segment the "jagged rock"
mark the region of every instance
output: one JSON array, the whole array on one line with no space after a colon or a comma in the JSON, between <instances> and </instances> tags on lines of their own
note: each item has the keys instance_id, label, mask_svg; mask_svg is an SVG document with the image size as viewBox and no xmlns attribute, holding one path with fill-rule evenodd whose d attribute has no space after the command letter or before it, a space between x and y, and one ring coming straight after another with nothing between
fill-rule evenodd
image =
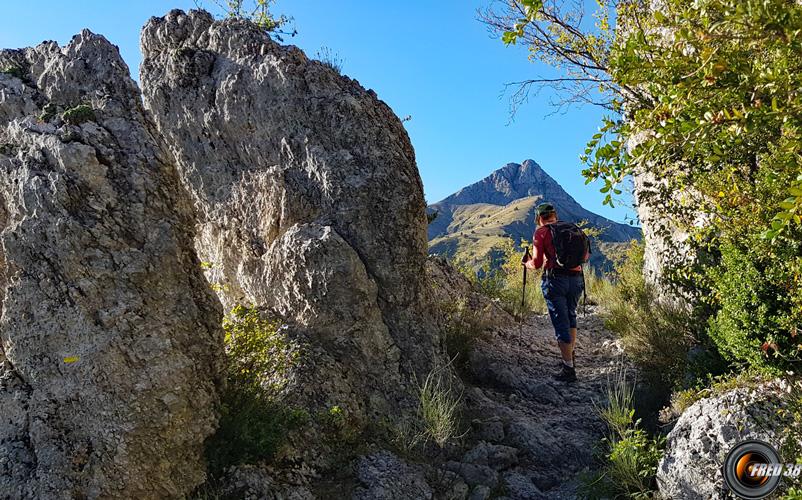
<instances>
[{"instance_id":1,"label":"jagged rock","mask_svg":"<svg viewBox=\"0 0 802 500\"><path fill-rule=\"evenodd\" d=\"M449 264L444 258L432 255L428 258L426 264L426 274L431 285L431 299L442 308L453 308L463 301L466 311L472 311L481 317L483 322L490 326L499 327L506 326L512 323L513 317L499 306L497 302L489 299L487 295L476 290L467 278ZM443 319L449 311L445 310L443 314L438 314L438 318Z\"/></svg>"},{"instance_id":2,"label":"jagged rock","mask_svg":"<svg viewBox=\"0 0 802 500\"><path fill-rule=\"evenodd\" d=\"M492 468L485 465L480 465L469 463L465 463L453 461L449 461L443 465L444 469L454 472L460 475L469 486L484 485L494 489L497 485L499 480L497 471Z\"/></svg>"},{"instance_id":3,"label":"jagged rock","mask_svg":"<svg viewBox=\"0 0 802 500\"><path fill-rule=\"evenodd\" d=\"M503 477L504 492L511 498L518 500L537 500L546 498L527 476L517 472L506 472Z\"/></svg>"},{"instance_id":4,"label":"jagged rock","mask_svg":"<svg viewBox=\"0 0 802 500\"><path fill-rule=\"evenodd\" d=\"M493 443L499 443L504 440L504 425L500 418L495 416L486 421L477 419L472 422L472 427L474 431L479 439Z\"/></svg>"},{"instance_id":5,"label":"jagged rock","mask_svg":"<svg viewBox=\"0 0 802 500\"><path fill-rule=\"evenodd\" d=\"M235 498L245 500L315 500L315 495L303 485L287 485L277 483L268 471L260 467L244 465L231 468L223 478L221 492L227 498ZM208 497L215 497L211 493Z\"/></svg>"},{"instance_id":6,"label":"jagged rock","mask_svg":"<svg viewBox=\"0 0 802 500\"><path fill-rule=\"evenodd\" d=\"M388 451L383 450L363 457L359 461L356 468L357 478L361 484L356 489L353 496L353 500L420 500L433 498L433 492L426 480L424 468L410 465Z\"/></svg>"},{"instance_id":7,"label":"jagged rock","mask_svg":"<svg viewBox=\"0 0 802 500\"><path fill-rule=\"evenodd\" d=\"M507 469L518 463L517 449L512 447L501 445L496 445L481 441L463 456L462 461L463 462L489 466L497 470L502 470Z\"/></svg>"},{"instance_id":8,"label":"jagged rock","mask_svg":"<svg viewBox=\"0 0 802 500\"><path fill-rule=\"evenodd\" d=\"M492 490L487 486L482 485L478 485L470 492L469 500L488 500L491 496Z\"/></svg>"},{"instance_id":9,"label":"jagged rock","mask_svg":"<svg viewBox=\"0 0 802 500\"><path fill-rule=\"evenodd\" d=\"M734 445L743 440L758 439L779 447L780 431L784 425L777 410L782 404L777 385L762 385L759 391L747 388L741 388L700 400L684 411L668 436L666 450L658 468L657 479L660 492L667 498L698 499L721 498L724 485L721 468L727 454Z\"/></svg>"},{"instance_id":10,"label":"jagged rock","mask_svg":"<svg viewBox=\"0 0 802 500\"><path fill-rule=\"evenodd\" d=\"M0 74L0 294L3 304L0 320L0 458L0 493L11 498L182 498L203 480L202 444L216 426L217 385L222 357L221 308L205 280L194 252L191 205L181 188L177 173L149 128L137 89L115 47L102 37L84 30L63 48L51 41L24 50L0 51L0 67L17 67L22 78ZM80 125L66 124L60 115L83 104Z\"/></svg>"},{"instance_id":11,"label":"jagged rock","mask_svg":"<svg viewBox=\"0 0 802 500\"><path fill-rule=\"evenodd\" d=\"M332 363L309 360L311 387L318 392L291 398L301 406L342 405L357 419L396 414L400 402L412 399L411 371L425 375L438 361L439 342L424 300L426 221L422 186L410 141L399 119L372 92L317 61L310 60L297 47L279 45L257 26L242 20L215 21L208 13L172 11L165 17L151 19L143 29L141 43L144 56L141 71L145 102L177 162L182 180L193 197L199 216L197 249L201 259L213 265L207 276L215 283L226 308L241 301L272 309L308 332L307 339ZM326 384L333 376L346 382L335 387Z\"/></svg>"}]
</instances>

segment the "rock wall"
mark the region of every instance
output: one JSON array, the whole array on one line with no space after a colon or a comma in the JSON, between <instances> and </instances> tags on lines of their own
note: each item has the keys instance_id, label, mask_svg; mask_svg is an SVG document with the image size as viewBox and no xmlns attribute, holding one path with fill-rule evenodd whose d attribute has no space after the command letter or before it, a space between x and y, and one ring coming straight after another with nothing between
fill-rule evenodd
<instances>
[{"instance_id":1,"label":"rock wall","mask_svg":"<svg viewBox=\"0 0 802 500\"><path fill-rule=\"evenodd\" d=\"M253 24L239 20L215 21L208 13L172 11L165 17L151 19L143 29L141 43L144 56L141 71L145 103L168 142L200 215L196 245L200 257L212 267L207 276L216 284L225 307L244 302L273 310L305 331L306 339L327 360L311 367L310 382L318 381L317 395L309 394L309 384L303 390L305 396L326 405L344 405L359 415L388 415L409 392L411 372L426 373L437 360L438 340L429 321L423 296L424 268L427 249L425 207L422 186L410 141L400 121L375 93L319 62L308 59L297 47L279 45ZM336 377L337 387L325 385Z\"/></svg>"},{"instance_id":2,"label":"rock wall","mask_svg":"<svg viewBox=\"0 0 802 500\"><path fill-rule=\"evenodd\" d=\"M152 133L142 107L139 92L116 48L102 37L84 30L63 48L50 41L33 48L0 52L0 67L10 71L0 76L0 342L0 496L13 498L182 498L204 479L202 444L216 426L215 408L222 350L220 305L205 280L193 248L192 206L181 188L177 173Z\"/></svg>"},{"instance_id":3,"label":"rock wall","mask_svg":"<svg viewBox=\"0 0 802 500\"><path fill-rule=\"evenodd\" d=\"M722 472L722 465L728 452L740 441L755 439L767 442L779 448L780 431L784 426L779 410L782 406L782 382L775 382L770 384L762 384L759 389L741 388L700 400L684 411L668 436L666 450L657 470L657 479L660 493L666 498L696 500L715 498L728 498Z\"/></svg>"}]
</instances>

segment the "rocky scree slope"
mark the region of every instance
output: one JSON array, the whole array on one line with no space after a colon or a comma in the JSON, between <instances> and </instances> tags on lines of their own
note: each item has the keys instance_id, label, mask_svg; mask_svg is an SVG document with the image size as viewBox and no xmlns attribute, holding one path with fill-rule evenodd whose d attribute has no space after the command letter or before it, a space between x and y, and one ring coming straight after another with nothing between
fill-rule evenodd
<instances>
[{"instance_id":1,"label":"rocky scree slope","mask_svg":"<svg viewBox=\"0 0 802 500\"><path fill-rule=\"evenodd\" d=\"M222 356L221 309L202 274L193 247L194 227L190 202L181 188L177 173L144 114L139 92L117 50L104 38L84 30L63 48L50 41L33 48L0 51L0 68L14 70L0 75L0 409L0 496L11 498L182 498L204 479L202 444L216 427L215 409Z\"/></svg>"},{"instance_id":2,"label":"rocky scree slope","mask_svg":"<svg viewBox=\"0 0 802 500\"><path fill-rule=\"evenodd\" d=\"M141 73L145 103L176 160L182 180L193 199L198 215L196 246L200 258L212 267L208 274L226 308L242 302L273 311L291 323L290 332L305 351L287 390L287 400L315 412L342 405L359 422L389 417L415 405L414 375L423 377L435 366L444 364L436 327L423 284L427 248L425 208L422 185L409 139L399 119L374 93L317 61L310 60L297 47L279 45L254 24L234 19L215 21L208 13L173 11L161 18L152 18L143 29L141 43L144 56Z\"/></svg>"}]
</instances>

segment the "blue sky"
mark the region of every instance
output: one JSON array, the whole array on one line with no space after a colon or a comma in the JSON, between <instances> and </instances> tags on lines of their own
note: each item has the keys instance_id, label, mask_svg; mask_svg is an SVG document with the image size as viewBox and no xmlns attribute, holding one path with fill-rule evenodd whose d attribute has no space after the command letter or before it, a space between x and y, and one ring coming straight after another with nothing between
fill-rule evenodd
<instances>
[{"instance_id":1,"label":"blue sky","mask_svg":"<svg viewBox=\"0 0 802 500\"><path fill-rule=\"evenodd\" d=\"M620 222L634 215L630 207L603 208L597 185L585 185L578 156L599 125L602 110L589 106L575 107L561 114L552 114L547 92L530 99L510 124L509 100L501 95L506 82L552 74L549 68L528 61L523 47L505 47L499 40L493 39L476 19L476 10L491 0L410 0L403 2L364 0L278 0L275 11L293 16L299 35L286 41L302 48L311 56L326 46L344 60L343 72L374 91L402 117L409 115L413 118L405 124L415 148L428 202L438 201L454 191L480 179L507 163L533 158L586 208ZM29 47L49 38L63 44L84 27L102 34L119 47L136 79L140 57L138 46L139 30L150 16L161 15L173 8L194 9L194 0L64 1L41 0L36 2L3 2L0 20L0 48Z\"/></svg>"}]
</instances>

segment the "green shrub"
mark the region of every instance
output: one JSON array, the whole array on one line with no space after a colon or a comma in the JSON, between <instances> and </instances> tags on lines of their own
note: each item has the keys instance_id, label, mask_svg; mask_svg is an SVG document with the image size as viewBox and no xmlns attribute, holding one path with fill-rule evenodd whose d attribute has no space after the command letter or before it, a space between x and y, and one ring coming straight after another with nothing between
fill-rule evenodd
<instances>
[{"instance_id":1,"label":"green shrub","mask_svg":"<svg viewBox=\"0 0 802 500\"><path fill-rule=\"evenodd\" d=\"M608 404L597 411L608 426L608 434L604 440L605 448L600 472L593 477L587 478L581 488L583 494L589 498L654 498L656 493L656 473L665 443L664 439L660 437L653 439L640 427L640 421L634 418L635 411L633 406L634 388L627 378L627 372L622 362L613 378L608 381L607 394Z\"/></svg>"},{"instance_id":2,"label":"green shrub","mask_svg":"<svg viewBox=\"0 0 802 500\"><path fill-rule=\"evenodd\" d=\"M607 275L600 275L591 270L586 270L585 275L585 282L588 304L598 305L604 308L608 307L614 302L616 290L614 282Z\"/></svg>"},{"instance_id":3,"label":"green shrub","mask_svg":"<svg viewBox=\"0 0 802 500\"><path fill-rule=\"evenodd\" d=\"M53 119L56 115L57 110L57 106L53 103L49 103L44 106L39 118L43 122L47 122Z\"/></svg>"},{"instance_id":4,"label":"green shrub","mask_svg":"<svg viewBox=\"0 0 802 500\"><path fill-rule=\"evenodd\" d=\"M82 123L89 121L94 121L96 118L95 113L92 107L86 104L82 104L66 110L62 115L62 119L67 123L73 125L79 125Z\"/></svg>"},{"instance_id":5,"label":"green shrub","mask_svg":"<svg viewBox=\"0 0 802 500\"><path fill-rule=\"evenodd\" d=\"M799 361L802 347L802 336L797 335L797 329L802 323L802 314L800 284L802 280L802 257L793 257L787 249L784 256L780 245L769 245L757 239L748 247L727 243L721 245L721 265L709 269L708 273L717 292L714 298L720 307L717 312L709 321L709 334L726 360L738 363L744 363L769 372L776 372ZM793 248L793 252L802 252L801 248Z\"/></svg>"},{"instance_id":6,"label":"green shrub","mask_svg":"<svg viewBox=\"0 0 802 500\"><path fill-rule=\"evenodd\" d=\"M477 270L471 265L458 259L451 264L471 281L478 290L490 298L497 301L504 310L516 317L533 313L538 314L543 314L547 311L544 298L540 289L540 271L527 270L527 275L525 295L525 303L522 304L524 268L520 262L528 242L523 241L517 249L512 239L506 239L503 243L493 248L484 259Z\"/></svg>"},{"instance_id":7,"label":"green shrub","mask_svg":"<svg viewBox=\"0 0 802 500\"><path fill-rule=\"evenodd\" d=\"M280 322L265 315L255 308L249 308L237 305L224 320L225 346L227 360L226 387L221 396L220 420L217 432L207 441L206 453L209 469L213 476L218 476L230 465L270 460L286 441L289 430L297 428L308 420L308 416L304 411L291 408L278 399L289 371L298 362L299 350L290 344L280 328Z\"/></svg>"},{"instance_id":8,"label":"green shrub","mask_svg":"<svg viewBox=\"0 0 802 500\"><path fill-rule=\"evenodd\" d=\"M715 376L709 375L705 382L697 382L696 386L676 391L671 394L670 407L665 409L660 419L667 423L677 418L694 403L704 398L723 394L737 388L749 388L760 391L760 386L768 380L759 371L747 369L743 371Z\"/></svg>"}]
</instances>

